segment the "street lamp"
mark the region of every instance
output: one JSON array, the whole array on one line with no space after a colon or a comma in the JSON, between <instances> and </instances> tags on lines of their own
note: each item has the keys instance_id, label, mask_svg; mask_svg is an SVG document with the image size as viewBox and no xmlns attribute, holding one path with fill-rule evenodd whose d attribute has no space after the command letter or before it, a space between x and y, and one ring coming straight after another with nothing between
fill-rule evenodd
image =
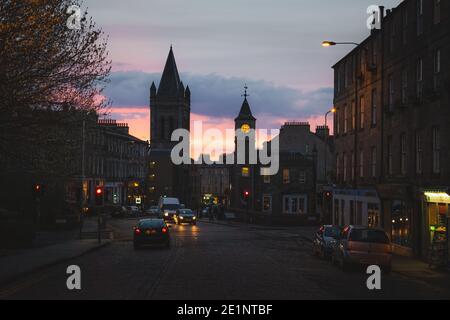
<instances>
[{"instance_id":1,"label":"street lamp","mask_svg":"<svg viewBox=\"0 0 450 320\"><path fill-rule=\"evenodd\" d=\"M325 117L325 126L327 126L327 118L330 113L336 113L336 109L334 106L333 108L326 112Z\"/></svg>"},{"instance_id":2,"label":"street lamp","mask_svg":"<svg viewBox=\"0 0 450 320\"><path fill-rule=\"evenodd\" d=\"M327 41L323 41L322 44L323 47L327 47L339 45L352 45L359 46L359 43L353 42L341 42Z\"/></svg>"}]
</instances>

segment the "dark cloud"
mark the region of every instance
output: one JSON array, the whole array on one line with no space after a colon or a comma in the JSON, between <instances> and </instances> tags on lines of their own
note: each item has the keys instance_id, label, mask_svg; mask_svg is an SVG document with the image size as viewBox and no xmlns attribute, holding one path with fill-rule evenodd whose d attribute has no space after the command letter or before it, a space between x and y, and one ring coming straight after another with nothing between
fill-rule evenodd
<instances>
[{"instance_id":1,"label":"dark cloud","mask_svg":"<svg viewBox=\"0 0 450 320\"><path fill-rule=\"evenodd\" d=\"M247 84L249 88L249 101L254 114L258 119L258 115L281 118L300 119L324 114L332 105L333 97L333 88L322 88L312 91L303 91L281 86L277 86L272 83L265 81L240 78L227 78L216 74L202 75L186 73L181 75L183 82L191 88L192 96L192 112L208 116L229 117L235 117L239 111L242 101L243 86ZM111 82L104 94L113 100L113 107L129 107L138 106L146 109L149 103L149 88L152 80L158 85L161 75L157 73L148 73L136 71L114 72L111 76Z\"/></svg>"}]
</instances>

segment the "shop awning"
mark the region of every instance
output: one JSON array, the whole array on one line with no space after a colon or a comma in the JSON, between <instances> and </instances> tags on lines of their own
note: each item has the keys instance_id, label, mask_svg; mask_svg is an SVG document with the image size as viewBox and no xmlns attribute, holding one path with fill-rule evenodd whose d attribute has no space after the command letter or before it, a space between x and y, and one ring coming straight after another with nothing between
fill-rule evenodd
<instances>
[{"instance_id":1,"label":"shop awning","mask_svg":"<svg viewBox=\"0 0 450 320\"><path fill-rule=\"evenodd\" d=\"M424 192L424 195L427 202L432 203L439 203L450 204L450 195L444 192Z\"/></svg>"}]
</instances>

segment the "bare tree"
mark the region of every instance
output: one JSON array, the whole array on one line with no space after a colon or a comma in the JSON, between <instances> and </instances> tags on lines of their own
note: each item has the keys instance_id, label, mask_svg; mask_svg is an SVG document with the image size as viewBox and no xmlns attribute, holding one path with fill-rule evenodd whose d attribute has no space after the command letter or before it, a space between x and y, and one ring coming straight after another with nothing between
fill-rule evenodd
<instances>
[{"instance_id":1,"label":"bare tree","mask_svg":"<svg viewBox=\"0 0 450 320\"><path fill-rule=\"evenodd\" d=\"M61 165L62 172L65 162L75 150L79 150L79 143L74 142L74 128L80 128L84 117L99 112L108 106L109 101L102 98L102 92L107 82L112 63L108 60L107 38L88 15L87 10L82 14L79 29L68 28L67 22L71 15L66 11L71 5L82 6L82 0L35 0L31 1L9 0L1 0L0 5L0 162L13 163L16 169L35 171L55 170Z\"/></svg>"}]
</instances>

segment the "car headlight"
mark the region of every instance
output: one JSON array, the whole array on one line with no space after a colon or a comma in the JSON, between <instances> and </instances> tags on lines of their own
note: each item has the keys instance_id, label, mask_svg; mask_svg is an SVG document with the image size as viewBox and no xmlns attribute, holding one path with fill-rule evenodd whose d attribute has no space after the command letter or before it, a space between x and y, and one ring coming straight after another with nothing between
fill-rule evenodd
<instances>
[{"instance_id":1,"label":"car headlight","mask_svg":"<svg viewBox=\"0 0 450 320\"><path fill-rule=\"evenodd\" d=\"M169 213L167 212L166 211L164 215L167 217L169 216Z\"/></svg>"},{"instance_id":2,"label":"car headlight","mask_svg":"<svg viewBox=\"0 0 450 320\"><path fill-rule=\"evenodd\" d=\"M180 219L184 219L181 215L180 218Z\"/></svg>"}]
</instances>

